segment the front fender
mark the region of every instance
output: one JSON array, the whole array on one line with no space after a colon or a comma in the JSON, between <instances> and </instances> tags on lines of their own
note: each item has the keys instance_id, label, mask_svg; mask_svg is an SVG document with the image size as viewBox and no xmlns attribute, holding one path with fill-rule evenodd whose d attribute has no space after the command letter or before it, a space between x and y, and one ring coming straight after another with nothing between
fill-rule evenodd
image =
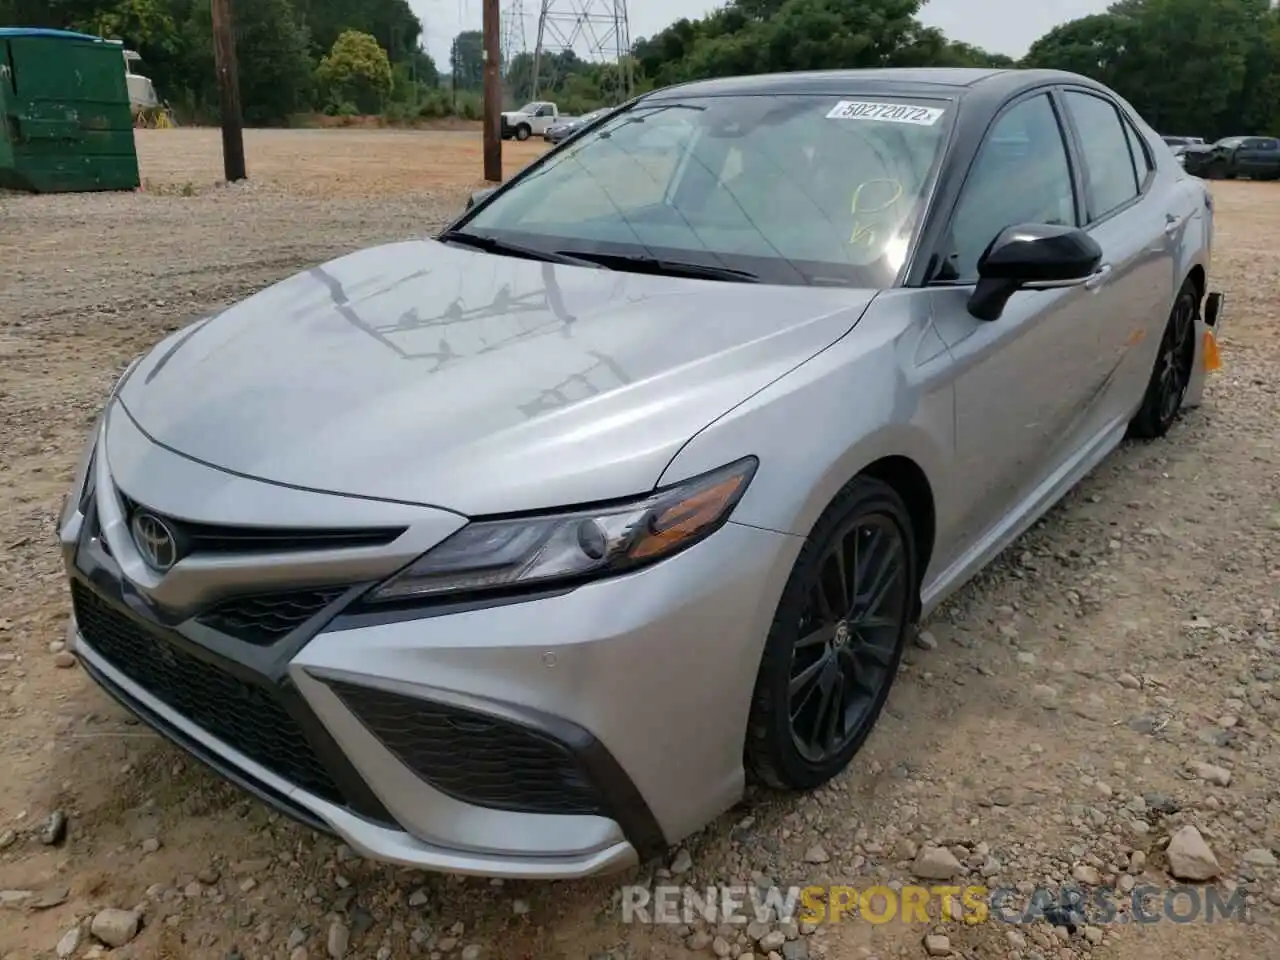
<instances>
[{"instance_id":1,"label":"front fender","mask_svg":"<svg viewBox=\"0 0 1280 960\"><path fill-rule=\"evenodd\" d=\"M897 290L880 294L852 330L835 344L748 399L697 434L673 459L659 482L665 486L746 455L756 455L761 463L749 489L733 513L734 521L794 535L807 537L825 508L848 481L875 461L891 456L908 457L924 472L933 489L938 541L947 534L946 518L954 516L945 479L954 448L954 391L949 376L949 353L934 328L927 299L917 291Z\"/></svg>"}]
</instances>

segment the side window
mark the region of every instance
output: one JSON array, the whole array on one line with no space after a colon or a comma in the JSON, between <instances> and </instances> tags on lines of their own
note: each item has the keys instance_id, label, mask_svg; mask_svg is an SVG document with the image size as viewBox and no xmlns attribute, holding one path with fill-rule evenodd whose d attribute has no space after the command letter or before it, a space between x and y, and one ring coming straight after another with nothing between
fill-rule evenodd
<instances>
[{"instance_id":1,"label":"side window","mask_svg":"<svg viewBox=\"0 0 1280 960\"><path fill-rule=\"evenodd\" d=\"M1090 222L1097 220L1136 197L1140 191L1128 137L1115 106L1100 97L1069 90L1064 97L1080 139L1089 188L1089 205Z\"/></svg>"},{"instance_id":2,"label":"side window","mask_svg":"<svg viewBox=\"0 0 1280 960\"><path fill-rule=\"evenodd\" d=\"M954 250L942 275L947 279L967 281L976 279L978 258L1002 229L1024 223L1051 223L1076 226L1075 196L1066 146L1054 107L1046 93L1022 101L1007 109L996 121L979 150L963 188L952 220L951 233Z\"/></svg>"},{"instance_id":3,"label":"side window","mask_svg":"<svg viewBox=\"0 0 1280 960\"><path fill-rule=\"evenodd\" d=\"M1145 141L1140 135L1132 124L1126 120L1123 125L1128 141L1136 173L1137 180L1140 190L1153 168L1151 157Z\"/></svg>"}]
</instances>

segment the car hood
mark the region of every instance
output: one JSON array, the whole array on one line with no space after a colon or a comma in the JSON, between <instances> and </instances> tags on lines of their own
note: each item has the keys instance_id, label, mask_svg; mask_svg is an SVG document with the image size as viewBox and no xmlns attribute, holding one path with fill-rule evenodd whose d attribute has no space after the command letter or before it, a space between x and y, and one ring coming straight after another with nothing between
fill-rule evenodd
<instances>
[{"instance_id":1,"label":"car hood","mask_svg":"<svg viewBox=\"0 0 1280 960\"><path fill-rule=\"evenodd\" d=\"M846 334L876 294L870 290L768 286L642 275L530 261L423 240L366 249L294 276L167 338L139 363L117 394L128 415L153 441L204 463L254 478L316 490L438 506L473 515L549 507L632 495L651 488L680 447L713 420Z\"/></svg>"},{"instance_id":2,"label":"car hood","mask_svg":"<svg viewBox=\"0 0 1280 960\"><path fill-rule=\"evenodd\" d=\"M1182 153L1207 153L1211 152L1215 149L1215 145L1211 144L1190 144L1183 145L1179 148Z\"/></svg>"}]
</instances>

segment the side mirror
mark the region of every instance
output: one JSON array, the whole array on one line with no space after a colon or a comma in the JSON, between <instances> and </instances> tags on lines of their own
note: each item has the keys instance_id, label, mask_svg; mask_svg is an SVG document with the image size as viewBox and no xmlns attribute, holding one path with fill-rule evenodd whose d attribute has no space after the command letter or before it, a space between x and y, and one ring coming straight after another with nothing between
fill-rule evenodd
<instances>
[{"instance_id":1,"label":"side mirror","mask_svg":"<svg viewBox=\"0 0 1280 960\"><path fill-rule=\"evenodd\" d=\"M496 186L479 190L471 194L466 203L464 210L469 210L485 199L494 192L497 188Z\"/></svg>"},{"instance_id":2,"label":"side mirror","mask_svg":"<svg viewBox=\"0 0 1280 960\"><path fill-rule=\"evenodd\" d=\"M1047 224L1023 224L1005 228L989 245L977 264L979 280L968 302L969 312L978 319L992 321L998 319L1011 296L1020 289L1042 290L1077 286L1085 283L1098 272L1104 252L1094 239L1079 228Z\"/></svg>"}]
</instances>

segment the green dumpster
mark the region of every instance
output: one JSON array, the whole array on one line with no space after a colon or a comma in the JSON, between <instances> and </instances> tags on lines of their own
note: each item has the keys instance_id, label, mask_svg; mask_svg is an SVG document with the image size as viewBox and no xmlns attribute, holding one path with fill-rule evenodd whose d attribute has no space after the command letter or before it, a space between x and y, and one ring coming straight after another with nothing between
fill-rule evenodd
<instances>
[{"instance_id":1,"label":"green dumpster","mask_svg":"<svg viewBox=\"0 0 1280 960\"><path fill-rule=\"evenodd\" d=\"M49 29L0 27L0 187L41 193L136 189L140 183L130 102L125 75L125 61L122 43L82 34Z\"/></svg>"}]
</instances>

